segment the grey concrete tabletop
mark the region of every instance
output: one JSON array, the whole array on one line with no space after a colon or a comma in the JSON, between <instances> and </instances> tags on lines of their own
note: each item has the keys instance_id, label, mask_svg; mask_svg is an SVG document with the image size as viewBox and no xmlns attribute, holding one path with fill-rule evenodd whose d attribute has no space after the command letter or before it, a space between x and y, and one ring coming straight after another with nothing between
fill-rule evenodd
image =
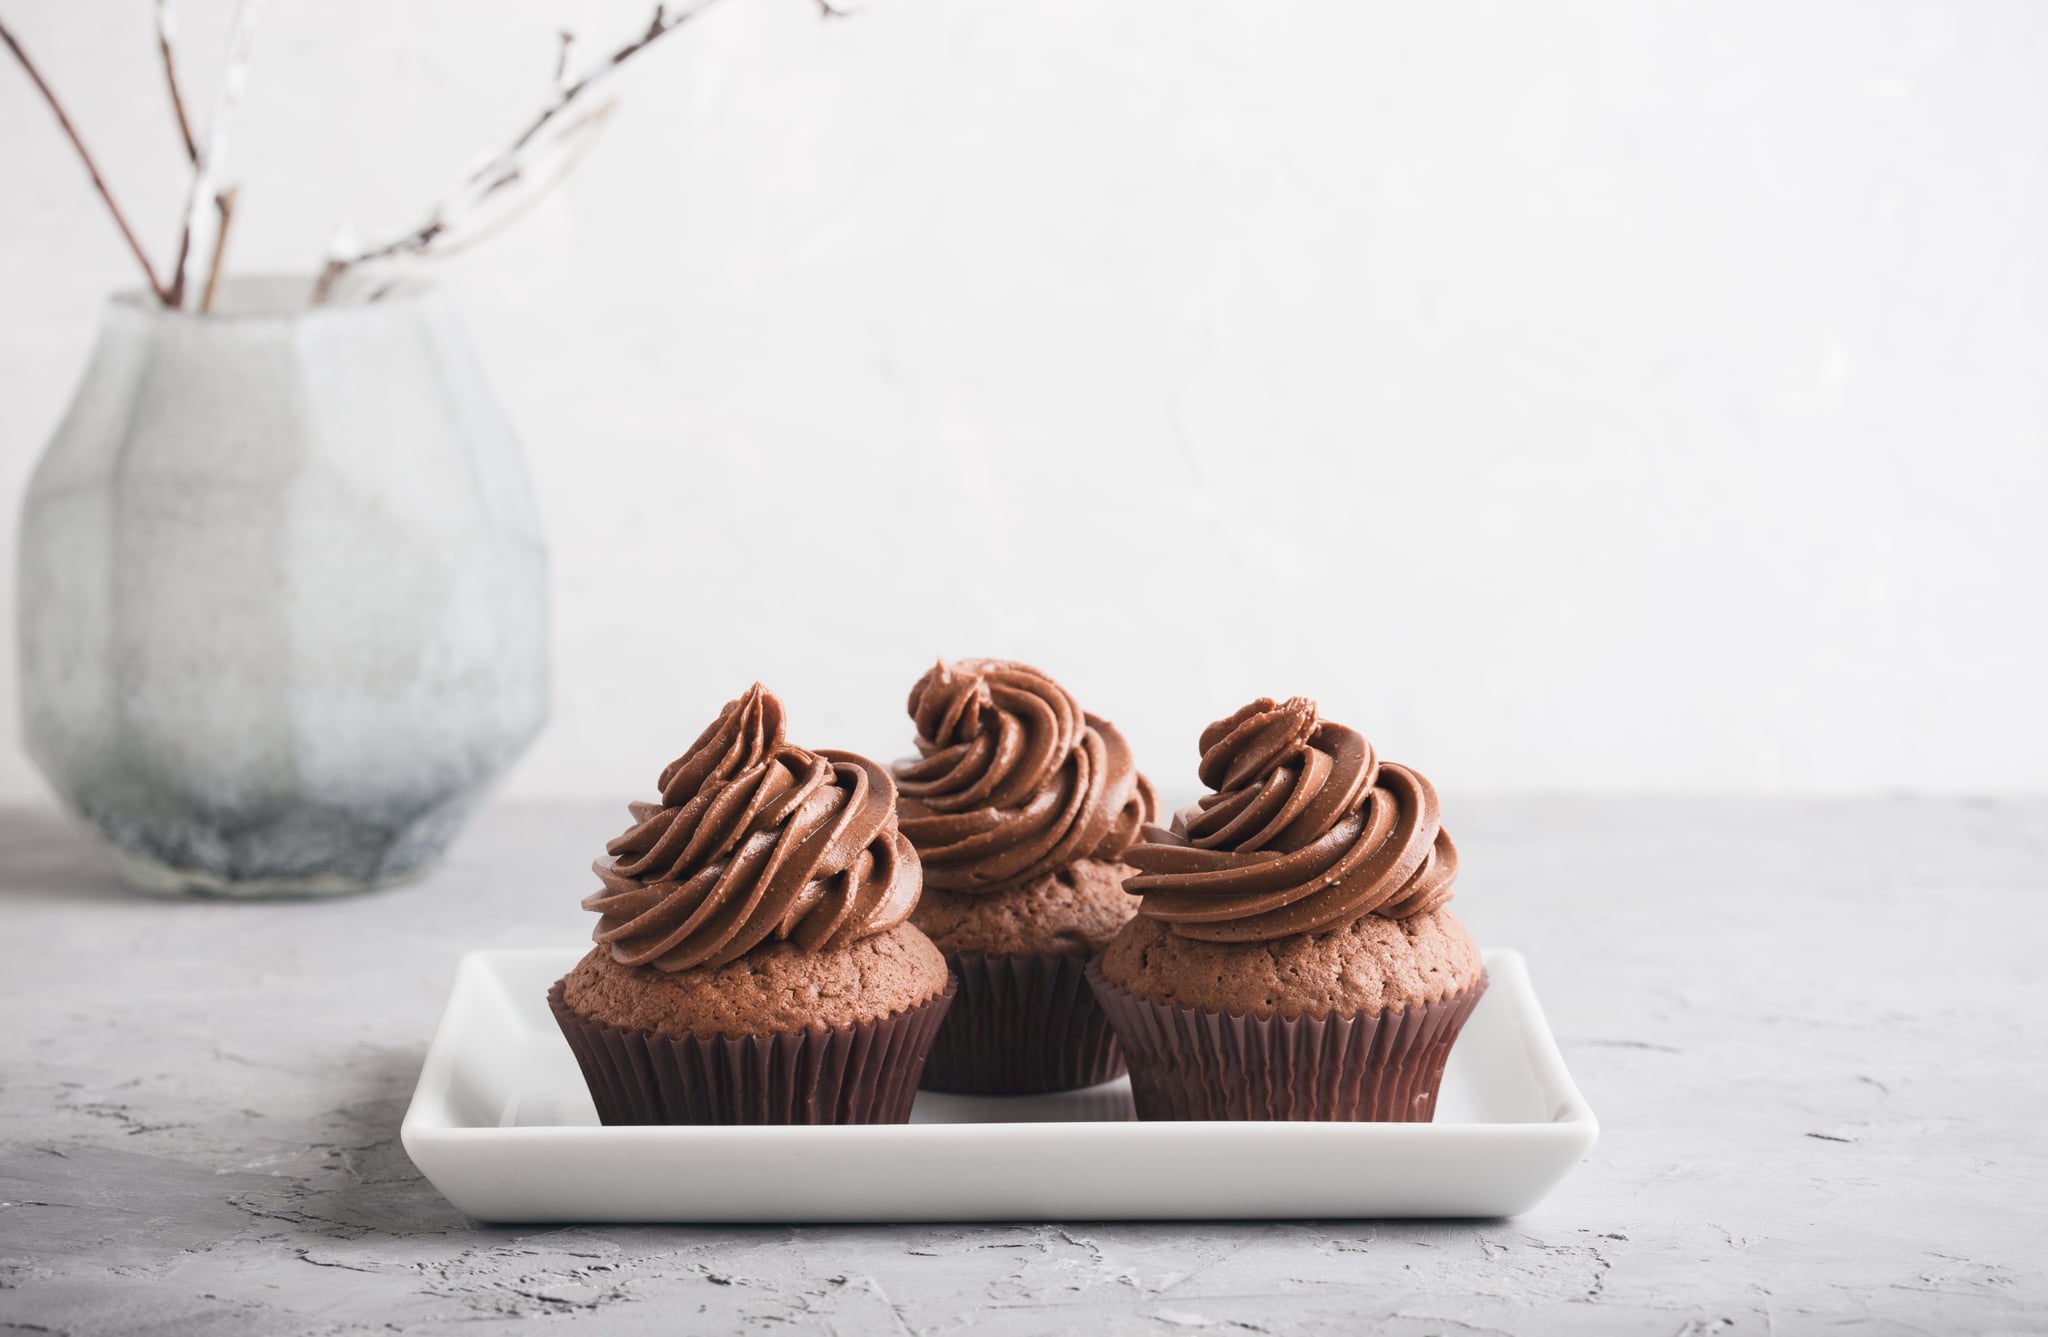
<instances>
[{"instance_id":1,"label":"grey concrete tabletop","mask_svg":"<svg viewBox=\"0 0 2048 1337\"><path fill-rule=\"evenodd\" d=\"M125 893L60 818L37 810L0 811L0 1331L187 1334L542 1331L937 1333L1512 1333L2035 1332L2048 1330L2048 972L2048 807L1899 799L1877 802L1471 800L1451 813L1464 858L1457 906L1483 943L1523 950L1568 1062L1604 1125L1600 1146L1549 1199L1522 1219L1472 1222L1046 1223L872 1227L489 1228L462 1218L417 1174L398 1144L398 1125L461 950L582 942L588 860L623 817L611 807L494 809L480 816L444 870L422 884L344 901L241 904L151 901Z\"/></svg>"}]
</instances>

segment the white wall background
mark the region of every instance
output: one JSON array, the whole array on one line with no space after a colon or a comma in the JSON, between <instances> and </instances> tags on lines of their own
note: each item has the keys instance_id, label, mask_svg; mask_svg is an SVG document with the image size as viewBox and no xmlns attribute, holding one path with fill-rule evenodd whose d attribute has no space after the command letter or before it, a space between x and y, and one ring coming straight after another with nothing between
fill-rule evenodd
<instances>
[{"instance_id":1,"label":"white wall background","mask_svg":"<svg viewBox=\"0 0 2048 1337\"><path fill-rule=\"evenodd\" d=\"M758 676L787 697L799 742L905 752L904 692L934 654L1002 653L1039 662L1125 726L1149 770L1187 790L1198 726L1255 693L1309 693L1451 790L2038 791L2048 787L2048 266L2048 7L2023 3L1216 3L1211 0L878 0L860 18L822 23L804 0L734 0L642 59L606 137L570 185L499 240L441 267L532 456L553 541L558 637L557 716L510 784L519 795L636 795L721 702ZM606 46L645 20L639 3L275 0L260 40L242 143L238 267L308 269L335 225L397 226L538 102L563 23ZM11 637L13 516L33 459L64 408L108 288L133 282L129 261L49 119L12 66L0 69L0 612ZM5 0L160 255L169 253L184 177L154 68L147 4ZM226 25L226 0L183 0L188 77L208 88ZM0 800L42 792L16 742L12 653L0 658Z\"/></svg>"}]
</instances>

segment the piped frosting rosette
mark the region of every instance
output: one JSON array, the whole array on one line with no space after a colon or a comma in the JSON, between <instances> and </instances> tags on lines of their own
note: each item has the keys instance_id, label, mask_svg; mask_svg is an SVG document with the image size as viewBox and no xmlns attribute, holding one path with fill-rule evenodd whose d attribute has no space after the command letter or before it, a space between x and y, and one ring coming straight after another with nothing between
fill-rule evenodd
<instances>
[{"instance_id":1,"label":"piped frosting rosette","mask_svg":"<svg viewBox=\"0 0 2048 1337\"><path fill-rule=\"evenodd\" d=\"M864 758L844 752L807 750L784 741L784 707L757 683L721 714L660 777L660 802L630 804L633 824L592 867L604 886L582 904L601 916L594 938L621 964L675 971L726 964L773 938L815 952L889 930L909 916L920 891L917 854L897 826L895 785L885 770Z\"/></svg>"},{"instance_id":2,"label":"piped frosting rosette","mask_svg":"<svg viewBox=\"0 0 2048 1337\"><path fill-rule=\"evenodd\" d=\"M1281 703L1262 697L1207 728L1201 736L1200 779L1213 791L1176 815L1169 830L1150 825L1122 857L1140 872L1124 888L1143 897L1139 912L1187 938L1219 942L1264 941L1331 928L1370 914L1398 920L1436 909L1451 899L1458 852L1441 825L1437 794L1425 777L1407 767L1381 761L1358 731L1320 718L1316 703L1299 697Z\"/></svg>"},{"instance_id":3,"label":"piped frosting rosette","mask_svg":"<svg viewBox=\"0 0 2048 1337\"><path fill-rule=\"evenodd\" d=\"M1112 724L1081 710L1071 693L1035 668L997 659L937 663L912 689L907 708L917 727L919 758L895 766L902 830L920 852L927 886L949 891L985 892L1019 884L1088 858L1119 859L1157 809L1150 785L1136 769L1127 743Z\"/></svg>"}]
</instances>

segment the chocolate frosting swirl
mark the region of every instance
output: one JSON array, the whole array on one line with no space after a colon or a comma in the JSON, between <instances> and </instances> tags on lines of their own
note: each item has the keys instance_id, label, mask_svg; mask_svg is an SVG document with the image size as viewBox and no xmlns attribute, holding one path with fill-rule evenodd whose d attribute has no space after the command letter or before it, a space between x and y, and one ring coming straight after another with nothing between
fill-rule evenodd
<instances>
[{"instance_id":1,"label":"chocolate frosting swirl","mask_svg":"<svg viewBox=\"0 0 2048 1337\"><path fill-rule=\"evenodd\" d=\"M1199 778L1214 791L1176 815L1169 831L1150 825L1124 858L1141 871L1124 888L1144 897L1139 913L1165 923L1181 937L1222 942L1264 941L1327 929L1371 914L1398 920L1436 909L1451 899L1458 852L1440 822L1438 798L1428 780L1409 768L1379 761L1372 747L1356 730L1321 719L1314 702L1299 697L1280 703L1261 697L1202 733Z\"/></svg>"},{"instance_id":2,"label":"chocolate frosting swirl","mask_svg":"<svg viewBox=\"0 0 2048 1337\"><path fill-rule=\"evenodd\" d=\"M907 708L917 727L919 758L895 765L901 828L920 853L928 886L951 891L988 892L1061 870L1084 858L1118 859L1157 810L1151 785L1135 768L1127 743L1111 723L1082 711L1070 692L1035 668L1001 660L962 660L949 665L942 660L913 686Z\"/></svg>"},{"instance_id":3,"label":"chocolate frosting swirl","mask_svg":"<svg viewBox=\"0 0 2048 1337\"><path fill-rule=\"evenodd\" d=\"M634 826L608 844L608 854L592 866L605 888L582 903L601 917L593 937L622 965L650 965L668 972L729 963L770 939L789 940L813 952L886 931L908 917L920 893L919 860L895 821L895 785L882 766L851 753L807 750L785 742L783 704L757 683L732 703L660 777L660 803L630 803Z\"/></svg>"}]
</instances>

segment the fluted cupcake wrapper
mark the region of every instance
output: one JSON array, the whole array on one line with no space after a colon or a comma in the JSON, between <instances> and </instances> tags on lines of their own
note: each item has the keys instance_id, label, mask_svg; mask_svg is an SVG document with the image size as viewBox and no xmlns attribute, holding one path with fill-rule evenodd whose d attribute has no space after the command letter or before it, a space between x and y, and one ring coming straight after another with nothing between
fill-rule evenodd
<instances>
[{"instance_id":1,"label":"fluted cupcake wrapper","mask_svg":"<svg viewBox=\"0 0 2048 1337\"><path fill-rule=\"evenodd\" d=\"M1086 976L1121 1043L1130 1072L1136 1116L1148 1120L1286 1120L1427 1122L1432 1119L1443 1072L1452 1045L1485 990L1486 976L1466 989L1437 1001L1377 1016L1269 1018L1224 1013L1137 997L1105 979L1097 961L1090 961Z\"/></svg>"},{"instance_id":2,"label":"fluted cupcake wrapper","mask_svg":"<svg viewBox=\"0 0 2048 1337\"><path fill-rule=\"evenodd\" d=\"M960 988L927 1060L921 1085L929 1090L976 1094L1023 1094L1063 1091L1110 1081L1125 1070L1120 1048L1086 980L1087 958L1057 954L1013 956L947 952L946 957Z\"/></svg>"},{"instance_id":3,"label":"fluted cupcake wrapper","mask_svg":"<svg viewBox=\"0 0 2048 1337\"><path fill-rule=\"evenodd\" d=\"M950 978L945 991L927 1002L881 1018L834 1029L746 1036L672 1037L650 1031L617 1027L577 1015L565 1004L563 980L551 987L548 1002L581 1068L603 1125L861 1124L907 1122L929 1046L957 991Z\"/></svg>"}]
</instances>

